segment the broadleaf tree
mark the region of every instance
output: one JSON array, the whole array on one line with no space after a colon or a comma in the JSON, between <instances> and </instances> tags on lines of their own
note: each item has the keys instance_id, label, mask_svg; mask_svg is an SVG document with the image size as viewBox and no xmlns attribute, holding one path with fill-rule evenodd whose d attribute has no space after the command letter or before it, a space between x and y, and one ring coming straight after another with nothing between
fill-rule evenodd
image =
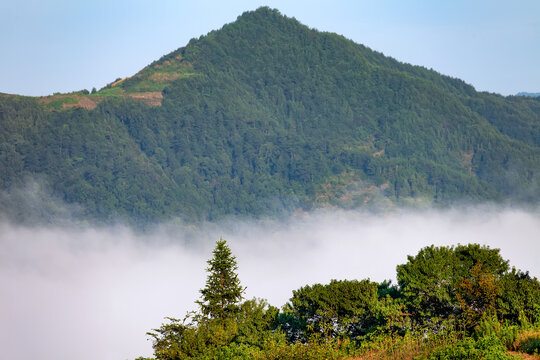
<instances>
[{"instance_id":1,"label":"broadleaf tree","mask_svg":"<svg viewBox=\"0 0 540 360\"><path fill-rule=\"evenodd\" d=\"M496 298L499 294L498 283L507 271L509 266L507 261L500 256L499 249L494 249L476 244L435 247L434 245L421 249L416 256L409 256L407 264L397 265L397 277L406 306L413 320L419 325L428 325L440 328L442 321L462 318L471 319L473 323L495 306ZM477 313L473 317L472 308Z\"/></svg>"}]
</instances>

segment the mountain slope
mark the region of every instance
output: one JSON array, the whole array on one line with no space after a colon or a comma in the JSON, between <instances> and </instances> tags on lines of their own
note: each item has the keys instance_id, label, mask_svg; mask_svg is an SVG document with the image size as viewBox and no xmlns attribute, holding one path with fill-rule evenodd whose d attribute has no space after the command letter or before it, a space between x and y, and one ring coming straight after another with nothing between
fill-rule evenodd
<instances>
[{"instance_id":1,"label":"mountain slope","mask_svg":"<svg viewBox=\"0 0 540 360\"><path fill-rule=\"evenodd\" d=\"M394 202L431 201L442 204L459 200L488 200L538 202L540 161L540 98L508 98L477 92L463 81L391 59L335 34L315 31L269 8L244 13L237 20L161 58L132 77L116 81L96 93L74 93L43 99L0 95L0 150L1 186L5 190L2 200L11 213L24 214L14 193L30 178L40 177L53 196L82 206L84 214L110 220L119 215L142 221L179 216L191 219L211 219L229 214L273 214L301 207L308 209L318 206L374 206L382 195Z\"/></svg>"}]
</instances>

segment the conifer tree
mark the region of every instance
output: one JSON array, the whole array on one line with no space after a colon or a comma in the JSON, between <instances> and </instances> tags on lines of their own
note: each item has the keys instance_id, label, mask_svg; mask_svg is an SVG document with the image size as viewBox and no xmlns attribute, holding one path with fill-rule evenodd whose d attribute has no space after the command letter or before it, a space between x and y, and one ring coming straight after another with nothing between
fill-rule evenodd
<instances>
[{"instance_id":1,"label":"conifer tree","mask_svg":"<svg viewBox=\"0 0 540 360\"><path fill-rule=\"evenodd\" d=\"M201 308L202 315L210 319L219 319L224 320L233 317L239 310L239 304L243 297L243 293L246 289L241 286L240 281L236 272L238 268L237 266L236 259L232 254L225 240L221 239L216 242L216 246L213 252L213 258L207 261L209 266L207 269L208 274L205 288L200 290L201 296L201 300L197 301Z\"/></svg>"}]
</instances>

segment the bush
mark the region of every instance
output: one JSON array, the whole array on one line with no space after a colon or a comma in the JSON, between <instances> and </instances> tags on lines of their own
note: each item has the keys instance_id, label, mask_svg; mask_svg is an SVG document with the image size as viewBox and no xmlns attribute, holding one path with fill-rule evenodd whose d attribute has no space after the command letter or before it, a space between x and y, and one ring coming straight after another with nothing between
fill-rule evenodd
<instances>
[{"instance_id":1,"label":"bush","mask_svg":"<svg viewBox=\"0 0 540 360\"><path fill-rule=\"evenodd\" d=\"M518 336L517 345L517 350L529 354L540 354L540 331L530 331L522 334Z\"/></svg>"},{"instance_id":2,"label":"bush","mask_svg":"<svg viewBox=\"0 0 540 360\"><path fill-rule=\"evenodd\" d=\"M475 331L475 336L478 338L490 337L494 337L498 338L501 343L508 349L515 350L514 344L516 343L519 331L519 326L515 325L502 324L495 315L484 317L477 327Z\"/></svg>"},{"instance_id":3,"label":"bush","mask_svg":"<svg viewBox=\"0 0 540 360\"><path fill-rule=\"evenodd\" d=\"M211 360L209 359L222 360L250 360L254 359L256 354L259 353L258 349L249 346L244 344L238 344L232 343L227 346L214 348L214 352L210 351L200 356L200 359Z\"/></svg>"},{"instance_id":4,"label":"bush","mask_svg":"<svg viewBox=\"0 0 540 360\"><path fill-rule=\"evenodd\" d=\"M467 338L456 343L439 348L432 352L427 359L430 360L474 360L478 359L489 360L501 360L512 359L514 358L506 353L506 348L499 339L493 336L488 337L483 337L476 341L471 338Z\"/></svg>"}]
</instances>

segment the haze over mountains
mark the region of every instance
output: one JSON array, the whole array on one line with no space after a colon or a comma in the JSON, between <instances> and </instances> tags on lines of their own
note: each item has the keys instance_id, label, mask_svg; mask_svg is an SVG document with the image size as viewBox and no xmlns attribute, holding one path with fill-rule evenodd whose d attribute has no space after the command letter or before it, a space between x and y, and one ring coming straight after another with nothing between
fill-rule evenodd
<instances>
[{"instance_id":1,"label":"haze over mountains","mask_svg":"<svg viewBox=\"0 0 540 360\"><path fill-rule=\"evenodd\" d=\"M519 93L515 95L517 96L534 97L540 97L540 93L521 92L519 92Z\"/></svg>"},{"instance_id":2,"label":"haze over mountains","mask_svg":"<svg viewBox=\"0 0 540 360\"><path fill-rule=\"evenodd\" d=\"M243 14L236 21L210 33L165 56L128 79L118 79L99 91L69 93L40 98L0 95L0 179L2 212L11 219L52 221L67 211L88 218L110 221L121 218L143 223L179 217L191 220L211 220L229 215L272 215L327 206L385 208L398 204L417 206L472 201L537 204L540 193L540 98L508 97L479 92L462 81L419 67L399 62L335 34L315 31L267 7ZM66 210L58 205L64 203L74 206ZM38 201L27 201L29 192Z\"/></svg>"}]
</instances>

